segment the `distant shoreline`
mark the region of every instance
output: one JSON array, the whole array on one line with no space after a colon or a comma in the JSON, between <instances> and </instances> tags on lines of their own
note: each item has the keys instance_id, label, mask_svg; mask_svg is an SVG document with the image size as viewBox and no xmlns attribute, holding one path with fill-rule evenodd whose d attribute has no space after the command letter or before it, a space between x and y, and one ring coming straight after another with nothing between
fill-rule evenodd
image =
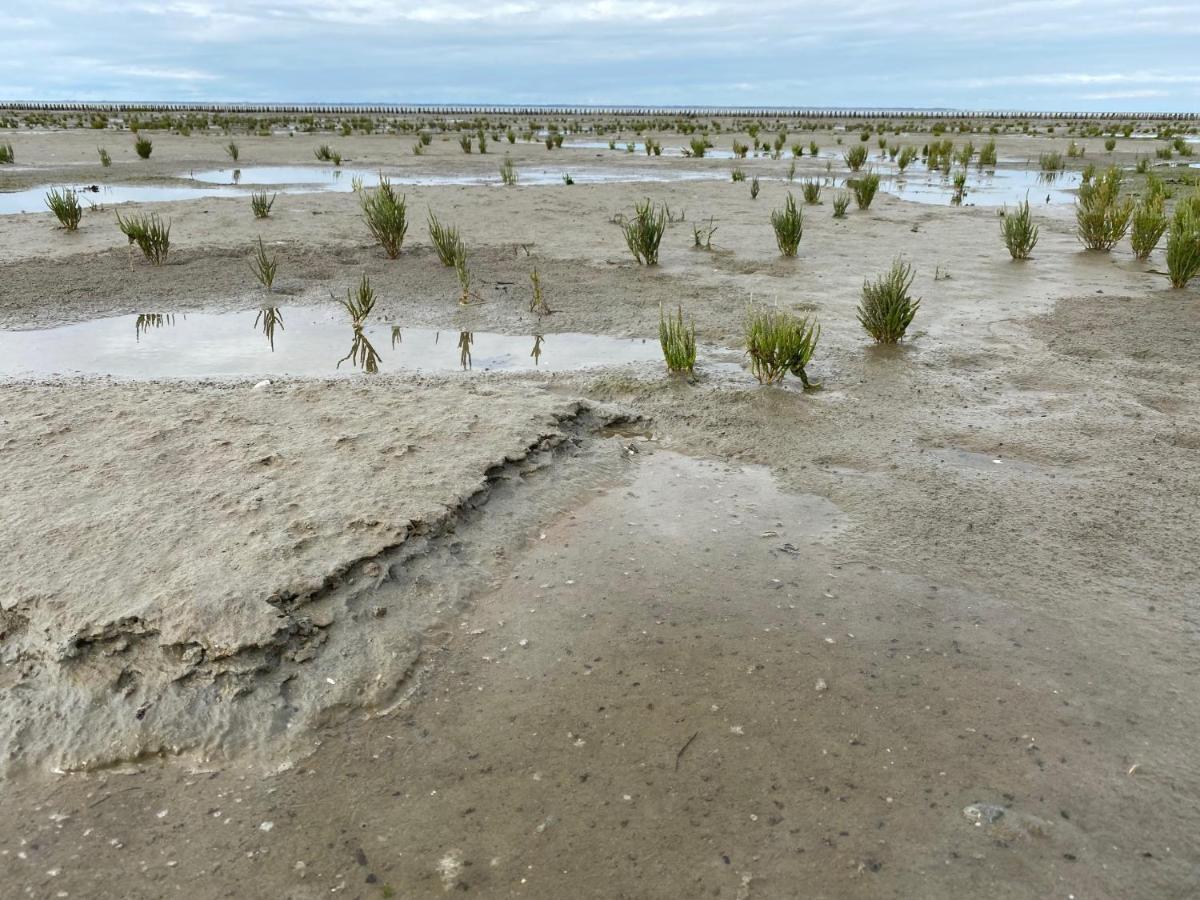
<instances>
[{"instance_id":1,"label":"distant shoreline","mask_svg":"<svg viewBox=\"0 0 1200 900\"><path fill-rule=\"evenodd\" d=\"M198 102L110 101L0 101L0 109L11 111L85 111L106 112L129 111L157 111L247 113L422 115L477 115L500 114L537 115L710 116L714 117L781 116L823 119L872 119L886 117L1005 119L1039 118L1129 120L1200 120L1200 112L1066 111L1040 110L976 110L945 108L722 106L709 106L480 104L254 103L208 101Z\"/></svg>"}]
</instances>

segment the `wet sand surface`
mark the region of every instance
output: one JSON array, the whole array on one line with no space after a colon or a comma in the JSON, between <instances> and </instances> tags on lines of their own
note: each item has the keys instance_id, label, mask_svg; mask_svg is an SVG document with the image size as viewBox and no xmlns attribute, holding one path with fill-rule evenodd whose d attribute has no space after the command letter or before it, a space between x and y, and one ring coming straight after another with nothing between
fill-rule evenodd
<instances>
[{"instance_id":1,"label":"wet sand surface","mask_svg":"<svg viewBox=\"0 0 1200 900\"><path fill-rule=\"evenodd\" d=\"M109 213L88 213L78 235L55 233L47 216L0 216L0 318L8 334L126 314L246 313L264 304L245 265L254 237L265 233L281 253L281 303L319 309L366 271L381 294L378 326L653 339L661 305L682 303L706 348L695 384L667 377L653 361L594 371L362 375L332 379L87 380L46 374L0 384L6 586L0 600L2 897L438 896L459 891L498 897L1192 897L1200 873L1196 615L1200 384L1194 365L1197 290L1169 291L1159 251L1147 263L1079 250L1068 205L1037 211L1043 238L1029 264L1009 262L993 209L920 205L881 194L870 211L833 221L828 206L810 207L799 260L779 260L766 219L787 193L782 179L752 201L744 185L713 181L516 188L453 185L412 189L416 220L399 261L369 245L352 194L282 194L273 219L256 223L244 198L154 205L176 223L167 267L133 266ZM824 389L760 388L732 355L750 297L819 316L824 332L811 372ZM900 254L915 262L922 301L913 341L893 353L868 348L853 317L860 284ZM668 231L659 270L634 267L610 218L649 192L688 216ZM463 226L487 303L458 309L452 272L439 268L419 220L426 204ZM95 154L92 134L16 136L19 159L58 153L29 185ZM216 139L155 138L161 171L221 165ZM383 138L344 138L357 163L404 164ZM245 142L264 164L302 161L282 137ZM538 265L554 315L528 313L528 271ZM711 253L692 250L691 222L713 214L720 224ZM450 172L486 164L436 149L420 162ZM729 160L657 160L693 170Z\"/></svg>"}]
</instances>

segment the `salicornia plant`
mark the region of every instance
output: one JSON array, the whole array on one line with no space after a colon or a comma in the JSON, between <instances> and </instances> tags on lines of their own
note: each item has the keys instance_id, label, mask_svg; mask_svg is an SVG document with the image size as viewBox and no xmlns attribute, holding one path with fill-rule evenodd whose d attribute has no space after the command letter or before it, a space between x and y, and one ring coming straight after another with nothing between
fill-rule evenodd
<instances>
[{"instance_id":1,"label":"salicornia plant","mask_svg":"<svg viewBox=\"0 0 1200 900\"><path fill-rule=\"evenodd\" d=\"M803 234L803 213L797 206L793 194L789 192L783 210L773 210L770 219L776 238L778 247L784 257L795 257Z\"/></svg>"},{"instance_id":2,"label":"salicornia plant","mask_svg":"<svg viewBox=\"0 0 1200 900\"><path fill-rule=\"evenodd\" d=\"M408 226L406 214L406 201L403 196L397 197L387 177L380 175L378 187L373 191L365 191L360 199L365 220L371 233L380 244L389 258L395 259L399 255Z\"/></svg>"},{"instance_id":3,"label":"salicornia plant","mask_svg":"<svg viewBox=\"0 0 1200 900\"><path fill-rule=\"evenodd\" d=\"M67 188L61 191L56 188L46 194L46 205L54 214L64 229L69 232L73 232L77 229L82 217L83 210L75 191Z\"/></svg>"},{"instance_id":4,"label":"salicornia plant","mask_svg":"<svg viewBox=\"0 0 1200 900\"><path fill-rule=\"evenodd\" d=\"M800 379L805 388L813 387L807 376L806 367L811 360L819 339L820 329L817 323L774 308L756 309L752 307L748 310L745 325L745 342L753 373L760 383L771 384L780 381L789 372Z\"/></svg>"},{"instance_id":5,"label":"salicornia plant","mask_svg":"<svg viewBox=\"0 0 1200 900\"><path fill-rule=\"evenodd\" d=\"M669 373L691 373L694 369L696 354L695 325L693 321L685 324L680 306L675 316L669 316L660 308L660 322L659 333L660 343L667 368Z\"/></svg>"},{"instance_id":6,"label":"salicornia plant","mask_svg":"<svg viewBox=\"0 0 1200 900\"><path fill-rule=\"evenodd\" d=\"M256 191L251 193L251 205L254 216L258 219L264 219L269 216L277 195L275 194L268 196L266 191Z\"/></svg>"},{"instance_id":7,"label":"salicornia plant","mask_svg":"<svg viewBox=\"0 0 1200 900\"><path fill-rule=\"evenodd\" d=\"M1160 194L1150 193L1135 206L1131 222L1131 244L1136 258L1141 261L1146 261L1167 229L1168 221L1164 207L1164 199Z\"/></svg>"},{"instance_id":8,"label":"salicornia plant","mask_svg":"<svg viewBox=\"0 0 1200 900\"><path fill-rule=\"evenodd\" d=\"M1006 245L1013 260L1027 260L1038 241L1039 227L1033 223L1028 197L1018 205L1016 211L1011 213L1005 207L1001 220L1001 230Z\"/></svg>"},{"instance_id":9,"label":"salicornia plant","mask_svg":"<svg viewBox=\"0 0 1200 900\"><path fill-rule=\"evenodd\" d=\"M1127 234L1132 214L1134 202L1131 197L1119 198L1124 175L1119 168L1113 166L1089 183L1081 184L1078 192L1076 206L1077 236L1087 249L1108 252Z\"/></svg>"},{"instance_id":10,"label":"salicornia plant","mask_svg":"<svg viewBox=\"0 0 1200 900\"><path fill-rule=\"evenodd\" d=\"M269 294L272 290L277 268L277 256L267 256L262 239L259 236L255 256L250 262L250 269Z\"/></svg>"},{"instance_id":11,"label":"salicornia plant","mask_svg":"<svg viewBox=\"0 0 1200 900\"><path fill-rule=\"evenodd\" d=\"M644 203L636 204L634 217L624 222L622 226L628 248L638 262L644 265L656 265L658 261L659 246L666 227L667 217L665 208L656 207L648 198Z\"/></svg>"},{"instance_id":12,"label":"salicornia plant","mask_svg":"<svg viewBox=\"0 0 1200 900\"><path fill-rule=\"evenodd\" d=\"M888 273L873 281L865 280L862 289L862 295L857 314L862 327L878 343L895 343L903 338L919 307L920 299L914 300L909 293L914 277L912 267L897 258Z\"/></svg>"}]
</instances>

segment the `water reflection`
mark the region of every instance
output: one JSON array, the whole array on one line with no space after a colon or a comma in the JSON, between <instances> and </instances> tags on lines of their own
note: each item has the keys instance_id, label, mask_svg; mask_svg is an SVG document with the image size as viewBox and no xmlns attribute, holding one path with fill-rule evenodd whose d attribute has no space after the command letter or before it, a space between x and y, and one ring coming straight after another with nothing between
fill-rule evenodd
<instances>
[{"instance_id":1,"label":"water reflection","mask_svg":"<svg viewBox=\"0 0 1200 900\"><path fill-rule=\"evenodd\" d=\"M336 367L340 369L340 365L348 360L367 374L378 374L379 368L380 356L365 334L360 324L354 324L353 329L353 335L351 347L347 355L339 360Z\"/></svg>"},{"instance_id":2,"label":"water reflection","mask_svg":"<svg viewBox=\"0 0 1200 900\"><path fill-rule=\"evenodd\" d=\"M135 327L135 340L139 341L143 333L147 332L152 328L157 329L174 325L175 316L171 314L140 314L136 316Z\"/></svg>"},{"instance_id":3,"label":"water reflection","mask_svg":"<svg viewBox=\"0 0 1200 900\"><path fill-rule=\"evenodd\" d=\"M232 174L232 180L235 185L240 183L242 174L240 169L235 169Z\"/></svg>"},{"instance_id":4,"label":"water reflection","mask_svg":"<svg viewBox=\"0 0 1200 900\"><path fill-rule=\"evenodd\" d=\"M265 307L258 312L255 322L255 328L261 327L262 332L268 339L272 353L275 349L275 331L277 327L281 332L284 328L282 313L277 307Z\"/></svg>"},{"instance_id":5,"label":"water reflection","mask_svg":"<svg viewBox=\"0 0 1200 900\"><path fill-rule=\"evenodd\" d=\"M447 332L457 338L454 349L441 345L438 330L353 320L342 306L328 304L315 307L272 306L225 313L192 312L187 314L146 313L92 320L40 330L0 331L0 377L58 375L66 373L144 378L247 376L331 376L350 373L485 371L563 371L631 363L659 363L658 341L569 333L511 335L477 331L469 326ZM554 342L555 353L545 355L547 338ZM347 325L350 329L350 346L346 345Z\"/></svg>"},{"instance_id":6,"label":"water reflection","mask_svg":"<svg viewBox=\"0 0 1200 900\"><path fill-rule=\"evenodd\" d=\"M472 366L471 347L474 341L473 333L469 331L460 331L458 342L458 347L460 354L460 364L463 370L469 370Z\"/></svg>"}]
</instances>

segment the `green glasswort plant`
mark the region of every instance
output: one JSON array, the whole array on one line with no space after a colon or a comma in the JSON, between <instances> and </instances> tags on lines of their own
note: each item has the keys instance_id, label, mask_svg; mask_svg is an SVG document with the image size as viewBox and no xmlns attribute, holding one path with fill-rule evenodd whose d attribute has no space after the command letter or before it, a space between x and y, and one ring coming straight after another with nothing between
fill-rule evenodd
<instances>
[{"instance_id":1,"label":"green glasswort plant","mask_svg":"<svg viewBox=\"0 0 1200 900\"><path fill-rule=\"evenodd\" d=\"M321 144L314 151L315 158L319 161L326 162L330 162L336 165L340 165L342 157L339 152L335 151L327 144Z\"/></svg>"},{"instance_id":2,"label":"green glasswort plant","mask_svg":"<svg viewBox=\"0 0 1200 900\"><path fill-rule=\"evenodd\" d=\"M832 206L834 218L844 218L848 208L851 198L850 194L840 190L834 198Z\"/></svg>"},{"instance_id":3,"label":"green glasswort plant","mask_svg":"<svg viewBox=\"0 0 1200 900\"><path fill-rule=\"evenodd\" d=\"M377 296L370 284L368 276L364 273L361 278L357 289L347 289L345 299L336 299L338 303L344 307L350 315L352 323L357 327L361 327L373 310L377 300Z\"/></svg>"},{"instance_id":4,"label":"green glasswort plant","mask_svg":"<svg viewBox=\"0 0 1200 900\"><path fill-rule=\"evenodd\" d=\"M112 166L112 161L108 151L104 148L98 148L98 153L100 164L106 168Z\"/></svg>"},{"instance_id":5,"label":"green glasswort plant","mask_svg":"<svg viewBox=\"0 0 1200 900\"><path fill-rule=\"evenodd\" d=\"M70 233L76 231L82 216L83 210L75 191L67 189L61 191L56 188L46 194L46 205L54 214L63 228Z\"/></svg>"},{"instance_id":6,"label":"green glasswort plant","mask_svg":"<svg viewBox=\"0 0 1200 900\"><path fill-rule=\"evenodd\" d=\"M803 197L806 204L813 205L819 204L821 195L822 186L819 179L813 178L811 179L804 179L801 183L801 188Z\"/></svg>"},{"instance_id":7,"label":"green glasswort plant","mask_svg":"<svg viewBox=\"0 0 1200 900\"><path fill-rule=\"evenodd\" d=\"M1168 221L1164 207L1164 199L1160 194L1150 193L1135 206L1131 222L1131 244L1136 258L1140 261L1146 261L1167 229Z\"/></svg>"},{"instance_id":8,"label":"green glasswort plant","mask_svg":"<svg viewBox=\"0 0 1200 900\"><path fill-rule=\"evenodd\" d=\"M977 165L980 170L989 169L994 169L997 164L997 149L995 140L989 140L980 150Z\"/></svg>"},{"instance_id":9,"label":"green glasswort plant","mask_svg":"<svg viewBox=\"0 0 1200 900\"><path fill-rule=\"evenodd\" d=\"M15 153L11 143L0 144L0 164L13 164L15 161Z\"/></svg>"},{"instance_id":10,"label":"green glasswort plant","mask_svg":"<svg viewBox=\"0 0 1200 900\"><path fill-rule=\"evenodd\" d=\"M277 270L277 257L267 255L262 239L259 236L255 255L250 262L250 269L269 294L272 290Z\"/></svg>"},{"instance_id":11,"label":"green glasswort plant","mask_svg":"<svg viewBox=\"0 0 1200 900\"><path fill-rule=\"evenodd\" d=\"M746 178L745 172L739 167L735 167L731 172L731 179L733 183L744 182Z\"/></svg>"},{"instance_id":12,"label":"green glasswort plant","mask_svg":"<svg viewBox=\"0 0 1200 900\"><path fill-rule=\"evenodd\" d=\"M752 307L748 310L745 325L745 342L753 373L761 384L771 384L782 380L788 372L799 378L806 389L814 386L807 378L806 368L814 353L821 330L817 323L774 308L758 309Z\"/></svg>"},{"instance_id":13,"label":"green glasswort plant","mask_svg":"<svg viewBox=\"0 0 1200 900\"><path fill-rule=\"evenodd\" d=\"M866 162L868 157L868 149L864 146L860 144L851 147L844 155L844 159L850 170L855 172L859 171Z\"/></svg>"},{"instance_id":14,"label":"green glasswort plant","mask_svg":"<svg viewBox=\"0 0 1200 900\"><path fill-rule=\"evenodd\" d=\"M649 266L658 264L659 246L667 225L667 216L665 208L656 207L648 198L644 203L636 204L634 217L624 222L622 227L628 248L638 263Z\"/></svg>"},{"instance_id":15,"label":"green glasswort plant","mask_svg":"<svg viewBox=\"0 0 1200 900\"><path fill-rule=\"evenodd\" d=\"M529 312L540 315L550 314L552 311L548 305L544 297L540 274L536 267L530 272L530 277L532 288L532 293L529 308Z\"/></svg>"},{"instance_id":16,"label":"green glasswort plant","mask_svg":"<svg viewBox=\"0 0 1200 900\"><path fill-rule=\"evenodd\" d=\"M165 225L157 214L143 215L132 215L123 219L117 211L116 217L119 228L126 236L131 246L136 243L148 261L157 266L163 264L168 256L170 241L170 220Z\"/></svg>"},{"instance_id":17,"label":"green glasswort plant","mask_svg":"<svg viewBox=\"0 0 1200 900\"><path fill-rule=\"evenodd\" d=\"M470 154L472 149L472 137L468 134L464 134L459 136L459 144L462 150L466 154Z\"/></svg>"},{"instance_id":18,"label":"green glasswort plant","mask_svg":"<svg viewBox=\"0 0 1200 900\"><path fill-rule=\"evenodd\" d=\"M914 147L910 145L905 145L900 151L896 159L896 162L900 173L903 173L906 169L918 156L918 150Z\"/></svg>"},{"instance_id":19,"label":"green glasswort plant","mask_svg":"<svg viewBox=\"0 0 1200 900\"><path fill-rule=\"evenodd\" d=\"M659 338L668 373L693 373L695 364L696 354L695 326L694 321L685 324L680 306L675 316L667 316L660 305L660 315Z\"/></svg>"},{"instance_id":20,"label":"green glasswort plant","mask_svg":"<svg viewBox=\"0 0 1200 900\"><path fill-rule=\"evenodd\" d=\"M135 141L135 150L138 156L144 160L149 158L153 148L153 144L151 140L139 135Z\"/></svg>"},{"instance_id":21,"label":"green glasswort plant","mask_svg":"<svg viewBox=\"0 0 1200 900\"><path fill-rule=\"evenodd\" d=\"M750 185L750 195L752 200L756 199L760 191L760 182L758 176L756 175L752 177Z\"/></svg>"},{"instance_id":22,"label":"green glasswort plant","mask_svg":"<svg viewBox=\"0 0 1200 900\"><path fill-rule=\"evenodd\" d=\"M1186 287L1190 280L1200 273L1200 195L1196 195L1179 203L1175 210L1172 220L1166 248L1166 256L1170 281L1173 287L1179 289Z\"/></svg>"},{"instance_id":23,"label":"green glasswort plant","mask_svg":"<svg viewBox=\"0 0 1200 900\"><path fill-rule=\"evenodd\" d=\"M506 154L500 168L500 173L503 184L507 186L516 185L518 178L517 170L510 156Z\"/></svg>"},{"instance_id":24,"label":"green glasswort plant","mask_svg":"<svg viewBox=\"0 0 1200 900\"><path fill-rule=\"evenodd\" d=\"M1076 203L1077 236L1087 249L1109 252L1128 232L1134 202L1131 197L1119 198L1124 175L1118 167L1112 166L1091 182L1080 185Z\"/></svg>"},{"instance_id":25,"label":"green glasswort plant","mask_svg":"<svg viewBox=\"0 0 1200 900\"><path fill-rule=\"evenodd\" d=\"M258 219L263 219L269 216L277 195L273 193L269 198L265 190L252 192L251 197L251 205L254 216Z\"/></svg>"},{"instance_id":26,"label":"green glasswort plant","mask_svg":"<svg viewBox=\"0 0 1200 900\"><path fill-rule=\"evenodd\" d=\"M862 289L862 296L857 312L858 319L866 332L878 343L895 343L903 338L919 307L920 299L913 300L909 293L914 277L912 267L897 258L888 273L873 281L865 280Z\"/></svg>"},{"instance_id":27,"label":"green glasswort plant","mask_svg":"<svg viewBox=\"0 0 1200 900\"><path fill-rule=\"evenodd\" d=\"M365 220L371 233L380 244L389 258L394 259L399 255L408 226L406 214L406 200L403 196L397 197L391 185L390 180L381 174L379 180L379 186L373 191L365 191L360 199Z\"/></svg>"},{"instance_id":28,"label":"green glasswort plant","mask_svg":"<svg viewBox=\"0 0 1200 900\"><path fill-rule=\"evenodd\" d=\"M454 267L459 257L465 255L465 246L456 227L442 225L430 208L428 212L428 228L430 237L442 265L447 268Z\"/></svg>"},{"instance_id":29,"label":"green glasswort plant","mask_svg":"<svg viewBox=\"0 0 1200 900\"><path fill-rule=\"evenodd\" d=\"M1015 213L1009 213L1007 207L1002 211L1001 228L1003 238L1012 258L1016 260L1028 260L1038 240L1039 227L1033 223L1028 197L1017 206Z\"/></svg>"},{"instance_id":30,"label":"green glasswort plant","mask_svg":"<svg viewBox=\"0 0 1200 900\"><path fill-rule=\"evenodd\" d=\"M240 148L236 142L231 141L225 148L225 152L233 162L237 162L240 155Z\"/></svg>"},{"instance_id":31,"label":"green glasswort plant","mask_svg":"<svg viewBox=\"0 0 1200 900\"><path fill-rule=\"evenodd\" d=\"M803 234L803 212L798 208L793 195L789 192L783 210L773 210L770 219L780 251L784 257L795 257Z\"/></svg>"},{"instance_id":32,"label":"green glasswort plant","mask_svg":"<svg viewBox=\"0 0 1200 900\"><path fill-rule=\"evenodd\" d=\"M869 172L860 178L850 180L848 184L852 191L857 205L860 210L867 210L878 190L880 183L880 176L873 172Z\"/></svg>"}]
</instances>

